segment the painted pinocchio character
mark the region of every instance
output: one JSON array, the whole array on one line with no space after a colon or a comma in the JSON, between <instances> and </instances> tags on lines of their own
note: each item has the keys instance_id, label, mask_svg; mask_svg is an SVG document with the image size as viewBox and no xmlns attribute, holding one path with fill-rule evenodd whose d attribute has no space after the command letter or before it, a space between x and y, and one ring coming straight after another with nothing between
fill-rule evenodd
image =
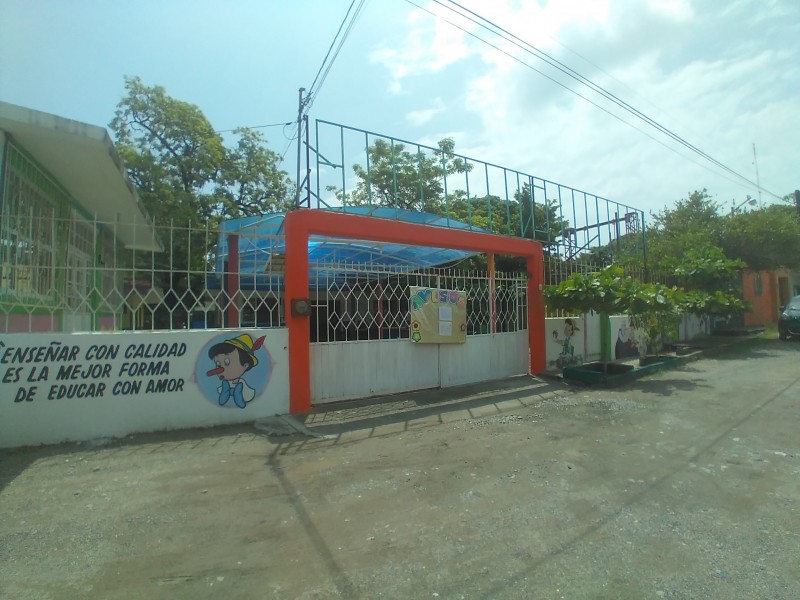
<instances>
[{"instance_id":1,"label":"painted pinocchio character","mask_svg":"<svg viewBox=\"0 0 800 600\"><path fill-rule=\"evenodd\" d=\"M244 334L212 346L208 352L209 356L217 366L207 372L207 376L218 376L222 382L217 389L219 406L226 405L231 399L238 408L245 408L248 402L253 400L256 392L247 383L244 378L245 373L256 366L259 362L254 353L262 347L265 337L263 336L254 341L250 335Z\"/></svg>"}]
</instances>

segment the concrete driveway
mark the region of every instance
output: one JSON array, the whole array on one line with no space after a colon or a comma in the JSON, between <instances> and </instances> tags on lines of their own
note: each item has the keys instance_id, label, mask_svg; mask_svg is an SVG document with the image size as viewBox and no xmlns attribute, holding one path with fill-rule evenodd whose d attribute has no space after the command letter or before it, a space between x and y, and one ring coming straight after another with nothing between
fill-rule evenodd
<instances>
[{"instance_id":1,"label":"concrete driveway","mask_svg":"<svg viewBox=\"0 0 800 600\"><path fill-rule=\"evenodd\" d=\"M322 437L272 436L251 427L140 436L107 444L61 446L0 452L0 599L394 598L598 598L800 599L800 342L748 341L685 365L612 390L575 389L526 377L462 390L458 399L422 393L311 415L305 426Z\"/></svg>"}]
</instances>

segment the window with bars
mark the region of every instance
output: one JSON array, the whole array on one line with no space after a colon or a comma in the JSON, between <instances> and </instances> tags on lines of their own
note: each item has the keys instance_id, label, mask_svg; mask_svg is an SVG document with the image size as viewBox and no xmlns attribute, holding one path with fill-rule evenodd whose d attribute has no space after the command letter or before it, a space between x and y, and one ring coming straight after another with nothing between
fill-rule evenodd
<instances>
[{"instance_id":1,"label":"window with bars","mask_svg":"<svg viewBox=\"0 0 800 600\"><path fill-rule=\"evenodd\" d=\"M66 286L66 302L71 309L81 312L87 312L91 310L91 293L94 287L93 274L93 258L95 243L95 228L81 219L80 215L74 211L70 223L69 243L67 253L67 265L65 282Z\"/></svg>"},{"instance_id":2,"label":"window with bars","mask_svg":"<svg viewBox=\"0 0 800 600\"><path fill-rule=\"evenodd\" d=\"M0 263L2 270L0 285L2 292L19 297L54 298L57 294L57 270L59 250L59 240L63 240L64 226L58 220L59 212L70 205L68 197L54 182L13 144L7 146L7 155L3 194L2 217L0 221Z\"/></svg>"}]
</instances>

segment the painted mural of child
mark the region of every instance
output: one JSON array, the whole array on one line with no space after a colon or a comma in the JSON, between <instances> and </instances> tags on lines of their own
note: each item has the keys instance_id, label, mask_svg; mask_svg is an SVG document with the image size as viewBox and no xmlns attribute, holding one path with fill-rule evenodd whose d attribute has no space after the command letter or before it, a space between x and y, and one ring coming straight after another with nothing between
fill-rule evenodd
<instances>
[{"instance_id":1,"label":"painted mural of child","mask_svg":"<svg viewBox=\"0 0 800 600\"><path fill-rule=\"evenodd\" d=\"M564 338L561 342L563 347L562 350L561 355L568 356L574 356L574 345L571 340L575 332L580 330L574 320L570 318L565 319L564 334Z\"/></svg>"},{"instance_id":2,"label":"painted mural of child","mask_svg":"<svg viewBox=\"0 0 800 600\"><path fill-rule=\"evenodd\" d=\"M578 364L582 364L583 358L582 353L575 354L574 336L576 332L580 331L578 319L568 318L564 320L563 338L560 338L558 329L552 330L551 336L554 343L560 345L560 350L555 359L550 361L550 368L556 368L560 369L567 366Z\"/></svg>"}]
</instances>

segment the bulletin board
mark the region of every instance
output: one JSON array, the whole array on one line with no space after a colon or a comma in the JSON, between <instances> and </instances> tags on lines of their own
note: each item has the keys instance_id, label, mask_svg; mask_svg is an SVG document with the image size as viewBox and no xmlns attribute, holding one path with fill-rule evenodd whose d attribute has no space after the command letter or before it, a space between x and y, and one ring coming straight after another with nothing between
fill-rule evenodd
<instances>
[{"instance_id":1,"label":"bulletin board","mask_svg":"<svg viewBox=\"0 0 800 600\"><path fill-rule=\"evenodd\" d=\"M410 286L410 307L411 333L410 338L412 343L429 343L433 344L454 343L466 343L467 301L467 295L465 291L439 289L423 287Z\"/></svg>"}]
</instances>

